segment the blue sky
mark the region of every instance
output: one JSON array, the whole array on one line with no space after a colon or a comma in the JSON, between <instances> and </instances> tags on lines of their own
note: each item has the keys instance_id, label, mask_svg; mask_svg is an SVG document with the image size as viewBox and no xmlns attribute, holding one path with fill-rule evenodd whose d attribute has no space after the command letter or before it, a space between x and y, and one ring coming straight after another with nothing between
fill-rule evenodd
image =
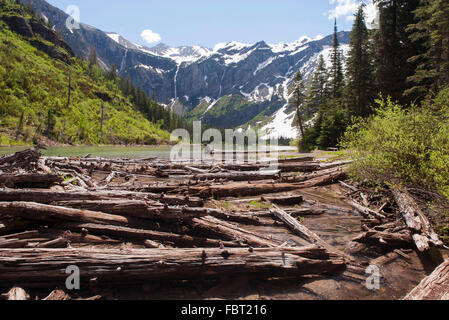
<instances>
[{"instance_id":1,"label":"blue sky","mask_svg":"<svg viewBox=\"0 0 449 320\"><path fill-rule=\"evenodd\" d=\"M105 31L118 33L130 41L143 45L150 46L156 45L159 39L164 43L172 46L191 45L200 45L213 48L216 43L234 41L246 43L252 43L263 40L269 43L290 42L298 39L302 36L314 37L318 35L327 35L333 32L333 16L337 16L340 30L350 30L352 25L351 18L360 0L130 0L126 1L108 0L46 0L51 4L65 11L69 5L75 5L79 7L81 21ZM151 43L147 41L157 41Z\"/></svg>"}]
</instances>

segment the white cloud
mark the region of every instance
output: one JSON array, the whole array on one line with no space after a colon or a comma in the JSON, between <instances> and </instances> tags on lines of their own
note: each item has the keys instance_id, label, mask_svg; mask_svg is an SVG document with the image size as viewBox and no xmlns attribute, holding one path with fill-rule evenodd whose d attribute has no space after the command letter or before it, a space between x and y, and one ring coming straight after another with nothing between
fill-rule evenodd
<instances>
[{"instance_id":1,"label":"white cloud","mask_svg":"<svg viewBox=\"0 0 449 320\"><path fill-rule=\"evenodd\" d=\"M162 40L161 36L157 33L156 33L149 29L146 29L142 31L141 36L143 40L150 44L159 42Z\"/></svg>"},{"instance_id":2,"label":"white cloud","mask_svg":"<svg viewBox=\"0 0 449 320\"><path fill-rule=\"evenodd\" d=\"M327 14L328 18L331 19L343 17L348 21L354 21L354 15L358 8L360 4L361 0L329 0L331 5L335 5L334 9L328 11ZM365 10L366 19L368 27L376 27L378 16L378 10L377 6L370 1L367 4L365 0L366 5Z\"/></svg>"},{"instance_id":3,"label":"white cloud","mask_svg":"<svg viewBox=\"0 0 449 320\"><path fill-rule=\"evenodd\" d=\"M354 14L357 9L360 3L356 0L329 0L331 5L336 5L334 9L330 10L327 14L329 19L331 19L343 17L350 17Z\"/></svg>"}]
</instances>

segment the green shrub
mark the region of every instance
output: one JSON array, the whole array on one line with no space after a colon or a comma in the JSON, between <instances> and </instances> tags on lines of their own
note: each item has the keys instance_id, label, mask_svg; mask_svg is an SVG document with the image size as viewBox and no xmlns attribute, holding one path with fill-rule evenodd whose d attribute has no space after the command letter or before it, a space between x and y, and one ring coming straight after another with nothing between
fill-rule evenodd
<instances>
[{"instance_id":1,"label":"green shrub","mask_svg":"<svg viewBox=\"0 0 449 320\"><path fill-rule=\"evenodd\" d=\"M379 100L376 114L367 119L358 121L348 129L341 144L345 148L351 151L352 157L357 160L352 166L350 172L353 177L361 180L366 179L382 184L401 184L420 187L441 192L449 198L449 88L441 91L434 100L423 103L420 108L413 106L405 109L389 100Z\"/></svg>"}]
</instances>

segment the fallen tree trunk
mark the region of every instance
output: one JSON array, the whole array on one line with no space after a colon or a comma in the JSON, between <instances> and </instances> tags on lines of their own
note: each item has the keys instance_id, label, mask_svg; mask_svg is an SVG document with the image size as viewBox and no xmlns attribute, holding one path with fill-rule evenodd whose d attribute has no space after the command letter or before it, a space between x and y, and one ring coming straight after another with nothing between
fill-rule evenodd
<instances>
[{"instance_id":1,"label":"fallen tree trunk","mask_svg":"<svg viewBox=\"0 0 449 320\"><path fill-rule=\"evenodd\" d=\"M180 246L214 247L219 247L221 244L228 247L238 247L242 246L238 242L230 241L223 241L215 239L210 239L177 234L157 231L138 229L127 227L108 225L104 225L89 223L68 223L57 226L61 229L73 231L81 231L101 235L108 235L117 238L117 237L127 239L144 241L149 240L157 241L174 244Z\"/></svg>"},{"instance_id":2,"label":"fallen tree trunk","mask_svg":"<svg viewBox=\"0 0 449 320\"><path fill-rule=\"evenodd\" d=\"M33 148L18 152L13 155L7 156L0 158L0 166L10 163L8 164L12 165L16 163L29 163L38 161L38 160L40 156L39 150L34 148Z\"/></svg>"},{"instance_id":3,"label":"fallen tree trunk","mask_svg":"<svg viewBox=\"0 0 449 320\"><path fill-rule=\"evenodd\" d=\"M412 244L412 238L411 233L407 230L402 230L404 231L394 233L382 231L369 230L352 239L352 241L361 243L376 244L380 244L385 245L391 247L410 247Z\"/></svg>"},{"instance_id":4,"label":"fallen tree trunk","mask_svg":"<svg viewBox=\"0 0 449 320\"><path fill-rule=\"evenodd\" d=\"M275 179L279 178L279 171L275 170L276 171L259 171L251 172L253 171L247 172L233 172L219 173L221 172L213 173L209 173L190 175L181 175L170 178L189 180L197 180L201 181L210 180L215 180L238 181L251 181L266 180Z\"/></svg>"},{"instance_id":5,"label":"fallen tree trunk","mask_svg":"<svg viewBox=\"0 0 449 320\"><path fill-rule=\"evenodd\" d=\"M413 239L417 248L421 252L428 251L431 245L442 248L443 244L439 237L432 228L428 219L413 199L407 192L396 189L392 190L395 200L398 205L403 218L408 227L412 233Z\"/></svg>"},{"instance_id":6,"label":"fallen tree trunk","mask_svg":"<svg viewBox=\"0 0 449 320\"><path fill-rule=\"evenodd\" d=\"M150 201L138 200L122 200L86 200L64 201L54 203L53 205L93 211L99 211L112 214L133 217L149 219L174 220L175 219L190 219L190 218L216 214L224 216L226 213L215 209L192 207L177 207L165 206L160 203Z\"/></svg>"},{"instance_id":7,"label":"fallen tree trunk","mask_svg":"<svg viewBox=\"0 0 449 320\"><path fill-rule=\"evenodd\" d=\"M236 226L215 218L211 217L204 217L202 218L194 218L192 221L192 226L195 228L194 231L198 231L202 233L210 234L224 238L228 240L241 242L250 245L261 247L275 247L280 244L269 239L256 234L247 230L242 229Z\"/></svg>"},{"instance_id":8,"label":"fallen tree trunk","mask_svg":"<svg viewBox=\"0 0 449 320\"><path fill-rule=\"evenodd\" d=\"M51 284L60 286L64 284L67 278L66 267L72 265L76 265L80 268L81 282L85 283L94 278L101 283L138 283L142 281L172 279L184 280L232 275L242 275L267 278L272 277L296 277L313 274L336 273L345 270L345 264L341 259L331 258L320 260L303 257L317 250L316 246L307 248L241 249L208 249L204 248L192 249L140 249L124 250L102 249L34 249L0 250L0 282L4 284L17 283L32 287L47 286Z\"/></svg>"},{"instance_id":9,"label":"fallen tree trunk","mask_svg":"<svg viewBox=\"0 0 449 320\"><path fill-rule=\"evenodd\" d=\"M47 188L57 183L61 183L62 179L59 175L53 174L40 174L36 173L14 174L8 174L4 173L0 175L0 185L6 186L12 188Z\"/></svg>"},{"instance_id":10,"label":"fallen tree trunk","mask_svg":"<svg viewBox=\"0 0 449 320\"><path fill-rule=\"evenodd\" d=\"M339 181L340 180L345 179L346 175L345 171L337 170L336 171L332 171L331 173L315 178L307 180L301 183L298 183L298 189L315 187L328 185Z\"/></svg>"},{"instance_id":11,"label":"fallen tree trunk","mask_svg":"<svg viewBox=\"0 0 449 320\"><path fill-rule=\"evenodd\" d=\"M410 292L403 300L449 300L449 260L447 260L442 264L430 275L421 281L419 285Z\"/></svg>"},{"instance_id":12,"label":"fallen tree trunk","mask_svg":"<svg viewBox=\"0 0 449 320\"><path fill-rule=\"evenodd\" d=\"M63 201L82 200L104 200L119 199L152 200L171 205L186 205L190 207L203 207L203 200L195 197L178 196L137 192L123 191L92 191L88 192L82 191L61 191L32 189L20 189L16 190L0 189L0 201L19 201L34 202L46 204Z\"/></svg>"},{"instance_id":13,"label":"fallen tree trunk","mask_svg":"<svg viewBox=\"0 0 449 320\"><path fill-rule=\"evenodd\" d=\"M275 205L272 206L275 208L270 210L274 216L283 222L296 234L312 244L315 244L324 248L330 252L334 253L348 260L349 261L353 261L354 259L343 252L334 247L330 245L319 237L318 235L311 231L306 227L302 225L299 221Z\"/></svg>"},{"instance_id":14,"label":"fallen tree trunk","mask_svg":"<svg viewBox=\"0 0 449 320\"><path fill-rule=\"evenodd\" d=\"M284 192L299 189L298 185L292 184L272 183L274 184L240 184L218 185L198 187L190 187L189 190L190 194L197 196L201 198L218 197L227 197L250 196L260 195L264 194Z\"/></svg>"},{"instance_id":15,"label":"fallen tree trunk","mask_svg":"<svg viewBox=\"0 0 449 320\"><path fill-rule=\"evenodd\" d=\"M0 216L6 216L19 217L35 221L54 222L61 220L67 221L86 222L105 224L122 224L127 225L129 222L128 218L123 216L107 214L102 212L83 210L63 207L53 206L30 202L0 202Z\"/></svg>"},{"instance_id":16,"label":"fallen tree trunk","mask_svg":"<svg viewBox=\"0 0 449 320\"><path fill-rule=\"evenodd\" d=\"M315 158L313 157L294 157L290 158L281 158L277 161L280 163L288 163L307 162L311 162L315 160Z\"/></svg>"},{"instance_id":17,"label":"fallen tree trunk","mask_svg":"<svg viewBox=\"0 0 449 320\"><path fill-rule=\"evenodd\" d=\"M385 219L386 217L378 212L375 211L367 207L365 207L354 201L348 201L348 204L355 209L365 217L365 218L370 219L376 218L379 219Z\"/></svg>"}]
</instances>

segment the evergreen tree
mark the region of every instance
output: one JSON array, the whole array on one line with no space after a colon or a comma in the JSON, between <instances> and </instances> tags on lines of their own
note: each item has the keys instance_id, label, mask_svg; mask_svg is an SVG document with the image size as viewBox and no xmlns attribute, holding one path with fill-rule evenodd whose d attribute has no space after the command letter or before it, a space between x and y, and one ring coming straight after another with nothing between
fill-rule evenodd
<instances>
[{"instance_id":1,"label":"evergreen tree","mask_svg":"<svg viewBox=\"0 0 449 320\"><path fill-rule=\"evenodd\" d=\"M111 68L107 74L106 77L109 80L115 80L117 77L117 68L115 64L113 64L112 63Z\"/></svg>"},{"instance_id":2,"label":"evergreen tree","mask_svg":"<svg viewBox=\"0 0 449 320\"><path fill-rule=\"evenodd\" d=\"M420 0L373 0L378 6L380 13L379 30L374 34L376 77L376 81L378 85L378 91L384 96L389 96L403 104L407 104L415 98L412 96L404 96L404 92L411 87L407 79L413 74L416 67L410 58L416 55L421 49L420 44L411 42L407 28L416 21L413 13L416 9Z\"/></svg>"},{"instance_id":3,"label":"evergreen tree","mask_svg":"<svg viewBox=\"0 0 449 320\"><path fill-rule=\"evenodd\" d=\"M306 100L305 91L305 87L303 78L301 72L299 71L295 76L293 80L293 103L296 108L296 118L298 122L298 126L300 130L301 136L302 138L304 135L304 129L302 111L303 106L304 108L305 98Z\"/></svg>"},{"instance_id":4,"label":"evergreen tree","mask_svg":"<svg viewBox=\"0 0 449 320\"><path fill-rule=\"evenodd\" d=\"M417 64L414 75L410 76L409 80L413 83L413 87L408 90L407 93L414 93L421 97L426 96L430 91L435 93L442 87L449 85L449 2L446 0L421 0L419 8L415 12L417 22L409 27L409 30L413 32L410 37L414 43L423 44L424 50L408 60Z\"/></svg>"},{"instance_id":5,"label":"evergreen tree","mask_svg":"<svg viewBox=\"0 0 449 320\"><path fill-rule=\"evenodd\" d=\"M89 49L88 58L89 66L91 67L95 65L98 65L98 58L97 53L94 47L92 46L91 45Z\"/></svg>"},{"instance_id":6,"label":"evergreen tree","mask_svg":"<svg viewBox=\"0 0 449 320\"><path fill-rule=\"evenodd\" d=\"M364 4L361 4L356 14L353 28L350 35L350 51L347 60L347 84L345 92L346 103L354 115L361 116L366 116L370 113L369 106L373 101L376 94L374 85L375 81L374 68L372 60L372 55L369 32L365 23Z\"/></svg>"},{"instance_id":7,"label":"evergreen tree","mask_svg":"<svg viewBox=\"0 0 449 320\"><path fill-rule=\"evenodd\" d=\"M338 33L337 22L335 18L334 30L333 45L333 50L331 55L330 86L333 99L334 98L340 98L344 87L344 79L342 59L342 53L338 37Z\"/></svg>"},{"instance_id":8,"label":"evergreen tree","mask_svg":"<svg viewBox=\"0 0 449 320\"><path fill-rule=\"evenodd\" d=\"M317 66L309 87L307 98L307 106L312 112L316 112L325 108L326 103L329 98L329 89L328 87L329 75L325 65L324 58L322 55L320 55Z\"/></svg>"}]
</instances>

